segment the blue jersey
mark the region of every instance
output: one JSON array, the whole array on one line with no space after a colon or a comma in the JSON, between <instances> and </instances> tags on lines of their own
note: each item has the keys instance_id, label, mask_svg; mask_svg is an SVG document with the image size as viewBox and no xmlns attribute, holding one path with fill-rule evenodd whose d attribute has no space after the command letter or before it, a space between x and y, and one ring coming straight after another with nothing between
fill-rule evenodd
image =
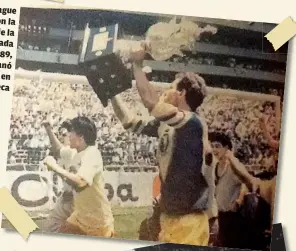
<instances>
[{"instance_id":1,"label":"blue jersey","mask_svg":"<svg viewBox=\"0 0 296 251\"><path fill-rule=\"evenodd\" d=\"M156 105L150 114L156 118L148 123L139 119L135 119L126 125L126 129L130 129L134 132L141 133L159 138L158 156L160 176L162 181L161 190L161 197L160 204L163 211L169 214L186 214L194 212L207 210L209 194L208 185L202 172L204 161L204 131L203 124L196 113L182 111L175 107L166 103L161 102Z\"/></svg>"}]
</instances>

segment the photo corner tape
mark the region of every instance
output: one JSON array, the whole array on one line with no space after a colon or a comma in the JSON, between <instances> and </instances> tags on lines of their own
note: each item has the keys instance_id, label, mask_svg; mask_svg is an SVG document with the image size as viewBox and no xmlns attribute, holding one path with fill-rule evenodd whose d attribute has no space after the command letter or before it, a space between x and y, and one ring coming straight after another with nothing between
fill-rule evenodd
<instances>
[{"instance_id":1,"label":"photo corner tape","mask_svg":"<svg viewBox=\"0 0 296 251\"><path fill-rule=\"evenodd\" d=\"M25 240L27 240L29 236L30 233L37 229L38 229L38 227L28 214L25 211L17 202L10 193L8 189L3 187L4 188L0 188L0 210L5 216L9 221L22 236Z\"/></svg>"},{"instance_id":2,"label":"photo corner tape","mask_svg":"<svg viewBox=\"0 0 296 251\"><path fill-rule=\"evenodd\" d=\"M294 36L296 35L296 24L292 19L291 17L288 17L279 24L272 30L267 34L265 36L269 41L272 45L275 51L276 51L283 45L287 42Z\"/></svg>"}]
</instances>

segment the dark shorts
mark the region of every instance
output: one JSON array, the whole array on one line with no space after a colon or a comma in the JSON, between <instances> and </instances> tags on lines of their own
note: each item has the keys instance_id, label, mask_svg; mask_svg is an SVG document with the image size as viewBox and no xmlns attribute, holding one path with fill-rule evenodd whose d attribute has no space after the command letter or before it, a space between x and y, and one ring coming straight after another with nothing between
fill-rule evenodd
<instances>
[{"instance_id":1,"label":"dark shorts","mask_svg":"<svg viewBox=\"0 0 296 251\"><path fill-rule=\"evenodd\" d=\"M243 217L242 217L240 213L234 212L219 212L218 220L219 226L219 232L218 236L219 240L219 246L223 247L232 248L246 248L247 245L246 240L246 235Z\"/></svg>"}]
</instances>

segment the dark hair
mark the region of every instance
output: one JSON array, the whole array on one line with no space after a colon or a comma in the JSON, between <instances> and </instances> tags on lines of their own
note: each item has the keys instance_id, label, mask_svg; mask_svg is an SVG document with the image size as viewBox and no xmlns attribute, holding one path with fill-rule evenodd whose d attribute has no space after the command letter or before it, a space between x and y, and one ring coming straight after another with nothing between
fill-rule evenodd
<instances>
[{"instance_id":1,"label":"dark hair","mask_svg":"<svg viewBox=\"0 0 296 251\"><path fill-rule=\"evenodd\" d=\"M59 130L61 130L63 128L67 129L68 132L71 131L72 127L71 122L71 120L66 120L60 125Z\"/></svg>"},{"instance_id":2,"label":"dark hair","mask_svg":"<svg viewBox=\"0 0 296 251\"><path fill-rule=\"evenodd\" d=\"M177 85L177 89L178 91L182 91L185 90L186 92L185 99L192 111L196 111L197 108L202 104L205 97L205 93L203 92L202 88L193 88L192 86L192 82L186 77L184 77Z\"/></svg>"},{"instance_id":3,"label":"dark hair","mask_svg":"<svg viewBox=\"0 0 296 251\"><path fill-rule=\"evenodd\" d=\"M73 131L77 134L81 136L83 136L84 139L86 144L90 146L95 144L97 136L97 129L94 122L88 118L83 116L79 116L71 120L71 131Z\"/></svg>"},{"instance_id":4,"label":"dark hair","mask_svg":"<svg viewBox=\"0 0 296 251\"><path fill-rule=\"evenodd\" d=\"M227 149L232 150L232 144L231 140L229 136L223 133L219 132L213 132L209 133L209 141L212 142L218 142L224 147L229 148Z\"/></svg>"}]
</instances>

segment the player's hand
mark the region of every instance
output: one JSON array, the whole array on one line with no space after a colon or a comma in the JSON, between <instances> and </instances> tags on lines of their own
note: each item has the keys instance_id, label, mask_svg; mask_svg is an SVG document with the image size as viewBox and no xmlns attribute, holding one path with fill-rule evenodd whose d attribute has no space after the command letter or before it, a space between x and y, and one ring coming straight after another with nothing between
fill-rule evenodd
<instances>
[{"instance_id":1,"label":"player's hand","mask_svg":"<svg viewBox=\"0 0 296 251\"><path fill-rule=\"evenodd\" d=\"M136 48L132 50L131 49L130 56L130 60L135 63L142 63L144 60L145 56L149 51L150 50L148 44L146 42L142 42L140 48Z\"/></svg>"},{"instance_id":2,"label":"player's hand","mask_svg":"<svg viewBox=\"0 0 296 251\"><path fill-rule=\"evenodd\" d=\"M50 122L51 121L46 120L42 123L42 127L43 126L46 128L51 128L52 126Z\"/></svg>"},{"instance_id":3,"label":"player's hand","mask_svg":"<svg viewBox=\"0 0 296 251\"><path fill-rule=\"evenodd\" d=\"M59 168L58 167L56 160L51 156L47 156L43 161L44 165L46 165L49 170L51 170L55 171Z\"/></svg>"},{"instance_id":4,"label":"player's hand","mask_svg":"<svg viewBox=\"0 0 296 251\"><path fill-rule=\"evenodd\" d=\"M227 151L225 154L225 157L230 160L234 158L235 158L234 153L232 151L228 150Z\"/></svg>"}]
</instances>

